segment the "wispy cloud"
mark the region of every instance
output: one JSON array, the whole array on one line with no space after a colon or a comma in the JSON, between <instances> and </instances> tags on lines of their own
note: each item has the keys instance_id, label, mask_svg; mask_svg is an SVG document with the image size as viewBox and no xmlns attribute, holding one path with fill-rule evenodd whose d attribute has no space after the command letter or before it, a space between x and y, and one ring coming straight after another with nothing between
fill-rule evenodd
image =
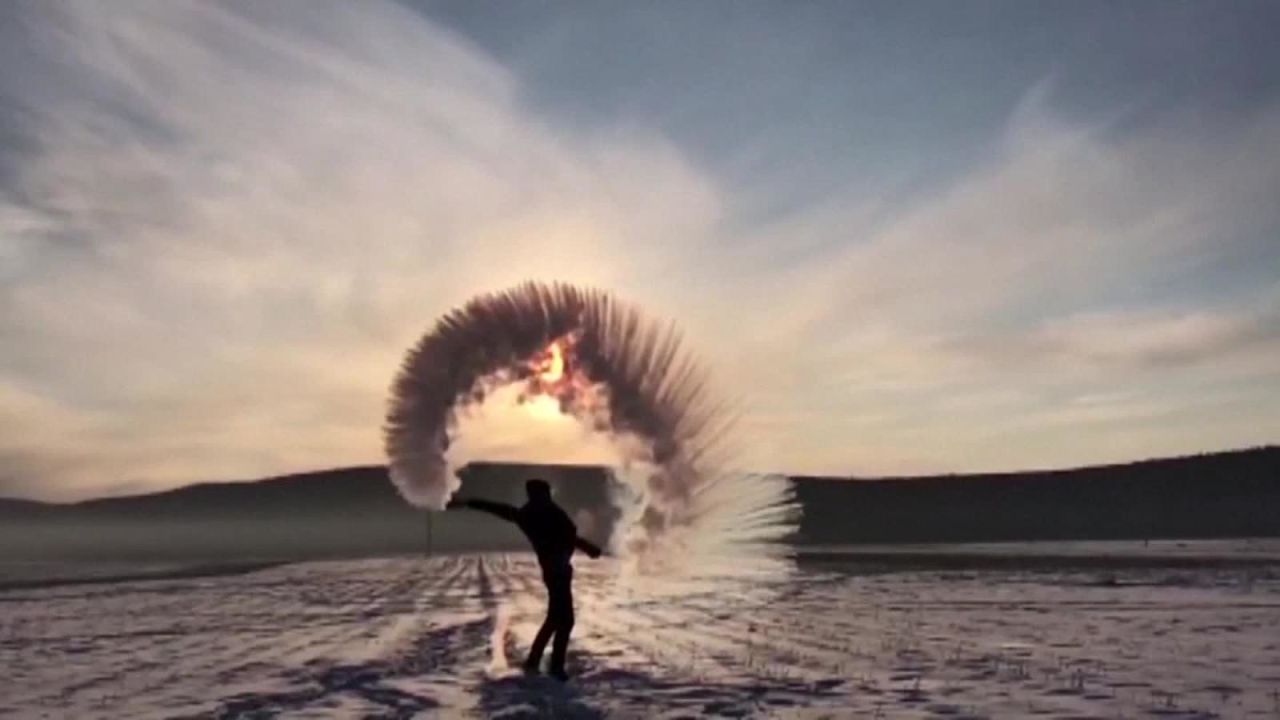
<instances>
[{"instance_id":1,"label":"wispy cloud","mask_svg":"<svg viewBox=\"0 0 1280 720\"><path fill-rule=\"evenodd\" d=\"M395 4L66 4L6 8L22 39L22 63L0 62L0 126L19 139L0 185L0 491L63 496L379 460L384 392L403 351L437 315L474 293L537 277L605 286L681 324L729 393L743 397L744 464L801 471L876 472L1060 464L1255 442L1280 436L1280 380L1275 369L1277 280L1258 268L1280 266L1274 197L1280 196L1280 109L1256 109L1211 132L1181 117L1138 128L1064 120L1052 107L1051 86L1032 88L980 162L917 193L873 180L818 198L785 216L763 220L740 200L786 189L726 183L670 138L644 124L563 123L525 104L517 76L453 32ZM491 417L475 425L474 452L567 453L576 436ZM1083 398L1109 397L1105 411L1081 412Z\"/></svg>"},{"instance_id":2,"label":"wispy cloud","mask_svg":"<svg viewBox=\"0 0 1280 720\"><path fill-rule=\"evenodd\" d=\"M4 71L4 94L21 105L22 131L34 147L0 197L4 268L0 316L0 382L13 394L39 398L57 410L39 414L13 404L3 443L5 463L17 455L55 458L75 471L8 472L11 487L46 494L73 494L123 483L166 483L378 459L382 400L401 353L439 313L472 294L535 276L634 289L680 261L686 239L703 235L718 211L715 189L658 137L621 132L566 137L517 106L508 74L451 34L394 5L331 5L319 14L277 15L277 9L157 3L107 10L91 3L36 9L22 18L43 36L27 64ZM94 428L66 424L68 418L91 418Z\"/></svg>"},{"instance_id":3,"label":"wispy cloud","mask_svg":"<svg viewBox=\"0 0 1280 720\"><path fill-rule=\"evenodd\" d=\"M830 471L851 465L880 469L884 458L907 457L888 468L998 468L1024 462L1055 464L1116 458L1109 445L1078 442L1087 433L1047 427L1045 410L1100 387L1141 389L1138 403L1155 395L1193 397L1227 384L1254 385L1256 396L1206 416L1191 402L1175 417L1222 424L1197 436L1163 422L1107 429L1144 437L1143 442L1124 443L1124 452L1161 453L1226 444L1266 441L1280 435L1280 420L1268 405L1280 394L1280 371L1271 360L1280 342L1274 304L1280 284L1275 275L1250 271L1258 262L1280 267L1280 215L1268 199L1280 193L1280 109L1272 108L1211 136L1175 123L1124 134L1106 125L1069 124L1055 117L1038 88L1011 115L1010 125L988 160L935 193L897 204L866 197L824 203L817 216L802 211L792 220L760 231L759 247L808 247L814 236L828 239L827 249L785 269L789 337L779 338L767 363L792 379L789 386L772 383L763 407L790 407L785 421L763 423L759 432L786 453ZM1039 455L1028 457L1012 449L1030 441ZM992 429L1001 427L1006 447L992 447ZM875 418L849 426L847 418Z\"/></svg>"}]
</instances>

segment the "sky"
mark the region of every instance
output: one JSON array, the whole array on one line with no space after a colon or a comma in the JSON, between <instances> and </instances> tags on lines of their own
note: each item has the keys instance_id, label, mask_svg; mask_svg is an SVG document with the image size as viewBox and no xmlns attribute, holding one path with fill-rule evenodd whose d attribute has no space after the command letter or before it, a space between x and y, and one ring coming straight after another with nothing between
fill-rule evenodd
<instances>
[{"instance_id":1,"label":"sky","mask_svg":"<svg viewBox=\"0 0 1280 720\"><path fill-rule=\"evenodd\" d=\"M379 461L387 389L405 351L443 313L474 295L534 278L601 286L677 325L740 416L735 440L741 465L760 470L857 476L1060 467L1269 444L1280 440L1280 145L1280 6L1270 2L708 2L113 2L58 1L0 5L0 495L64 500ZM585 432L540 414L495 405L462 422L465 453L537 460L590 460Z\"/></svg>"}]
</instances>

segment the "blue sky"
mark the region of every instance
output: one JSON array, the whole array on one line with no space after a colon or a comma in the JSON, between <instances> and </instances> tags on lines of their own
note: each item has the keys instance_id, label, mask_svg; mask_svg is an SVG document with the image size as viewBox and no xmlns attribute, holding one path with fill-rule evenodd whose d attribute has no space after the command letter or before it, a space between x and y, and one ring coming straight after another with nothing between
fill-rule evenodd
<instances>
[{"instance_id":1,"label":"blue sky","mask_svg":"<svg viewBox=\"0 0 1280 720\"><path fill-rule=\"evenodd\" d=\"M678 322L740 412L740 462L759 469L858 475L1061 466L1261 444L1280 439L1280 53L1270 35L1280 19L1274 3L1082 2L1029 3L817 2L206 4L13 3L0 14L0 494L66 498L381 460L379 431L387 386L403 351L440 314L473 294L533 277L600 285ZM572 429L492 408L463 424L465 453L545 459L591 459Z\"/></svg>"}]
</instances>

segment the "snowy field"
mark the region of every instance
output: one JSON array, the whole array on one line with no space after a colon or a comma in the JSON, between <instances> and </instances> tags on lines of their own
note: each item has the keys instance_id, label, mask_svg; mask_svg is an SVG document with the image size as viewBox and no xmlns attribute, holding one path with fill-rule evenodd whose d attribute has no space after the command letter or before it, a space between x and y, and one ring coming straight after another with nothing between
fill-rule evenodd
<instances>
[{"instance_id":1,"label":"snowy field","mask_svg":"<svg viewBox=\"0 0 1280 720\"><path fill-rule=\"evenodd\" d=\"M873 571L847 558L808 563L774 596L745 597L737 592L690 592L656 600L617 595L608 563L578 562L578 623L569 663L576 677L568 686L506 670L504 655L517 665L543 609L542 591L532 557L491 555L284 565L237 575L14 589L0 592L0 717L96 718L247 717L805 717L1280 718L1280 571L1266 566L1205 570L1167 568L938 570Z\"/></svg>"}]
</instances>

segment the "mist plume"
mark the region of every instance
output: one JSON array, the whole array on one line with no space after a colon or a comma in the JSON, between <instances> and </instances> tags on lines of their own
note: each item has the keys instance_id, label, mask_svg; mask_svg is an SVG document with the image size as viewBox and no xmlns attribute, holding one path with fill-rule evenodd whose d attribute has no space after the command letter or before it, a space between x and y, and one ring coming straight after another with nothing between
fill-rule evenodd
<instances>
[{"instance_id":1,"label":"mist plume","mask_svg":"<svg viewBox=\"0 0 1280 720\"><path fill-rule=\"evenodd\" d=\"M786 478L741 473L730 469L732 416L711 391L708 372L681 348L681 337L674 324L657 322L605 291L568 285L530 282L505 291L481 295L441 317L407 354L393 385L384 433L392 480L407 501L422 507L441 510L460 484L446 456L457 429L459 413L500 387L516 383L523 399L543 394L556 400L560 410L611 438L624 460L613 472L627 490L614 494L625 515L611 542L629 558L668 564L696 547L721 556L727 543L739 548L779 539L794 527L795 505ZM657 545L678 543L683 553L654 553Z\"/></svg>"}]
</instances>

